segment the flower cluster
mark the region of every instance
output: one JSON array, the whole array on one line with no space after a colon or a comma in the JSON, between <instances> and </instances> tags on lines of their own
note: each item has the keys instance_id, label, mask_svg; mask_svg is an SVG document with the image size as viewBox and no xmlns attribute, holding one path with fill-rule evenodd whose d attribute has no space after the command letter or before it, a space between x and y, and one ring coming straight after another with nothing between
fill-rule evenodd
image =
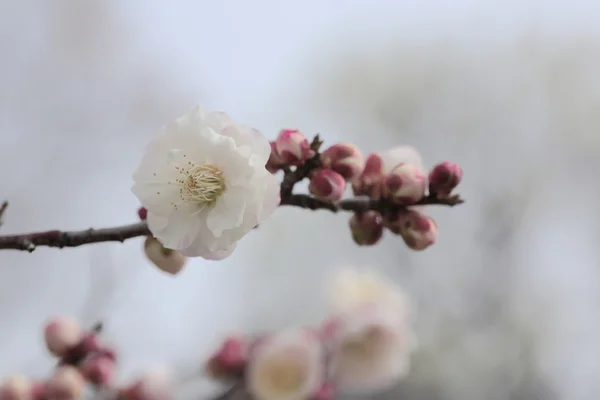
<instances>
[{"instance_id":1,"label":"flower cluster","mask_svg":"<svg viewBox=\"0 0 600 400\"><path fill-rule=\"evenodd\" d=\"M54 318L47 323L44 332L45 343L49 352L58 359L57 366L49 378L42 380L33 379L23 375L14 375L6 378L0 385L0 400L77 400L82 398L86 387L90 386L103 393L104 398L114 400L167 400L171 398L168 379L161 373L147 373L128 385L121 387L114 384L117 356L115 351L104 345L95 330L87 332L73 319L61 316Z\"/></svg>"},{"instance_id":2,"label":"flower cluster","mask_svg":"<svg viewBox=\"0 0 600 400\"><path fill-rule=\"evenodd\" d=\"M400 381L408 373L410 352L415 348L415 341L413 337L411 308L408 300L400 288L369 270L344 270L335 278L331 289L330 316L321 327L313 329L304 327L287 329L253 338L234 336L227 338L208 363L208 371L216 378L236 379L242 382L254 400L330 400L336 393L373 395L389 389Z\"/></svg>"},{"instance_id":3,"label":"flower cluster","mask_svg":"<svg viewBox=\"0 0 600 400\"><path fill-rule=\"evenodd\" d=\"M184 256L198 256L213 260L223 259L231 254L239 240L270 215L279 204L296 205L314 209L324 208L336 211L341 204L347 186L351 186L356 197L368 202L343 208L354 213L349 222L354 241L360 245L371 245L377 243L386 229L401 236L409 247L415 250L423 250L435 242L437 237L437 223L416 206L427 204L457 204L460 200L451 194L462 178L462 170L456 163L446 162L436 165L427 176L420 155L413 147L403 146L364 157L359 148L349 143L337 143L321 152L318 137L311 143L302 132L296 129L283 129L274 141L269 142L256 130L234 122L224 113L207 111L199 107L165 127L160 137L150 144L134 177L133 191L141 201L150 231L165 249L173 250ZM163 268L159 264L166 264L158 254L148 257L164 271L175 273L182 268L184 259L171 258L171 265ZM311 197L296 196L292 193L293 185L308 177ZM274 173L283 170L284 180L279 184Z\"/></svg>"}]
</instances>

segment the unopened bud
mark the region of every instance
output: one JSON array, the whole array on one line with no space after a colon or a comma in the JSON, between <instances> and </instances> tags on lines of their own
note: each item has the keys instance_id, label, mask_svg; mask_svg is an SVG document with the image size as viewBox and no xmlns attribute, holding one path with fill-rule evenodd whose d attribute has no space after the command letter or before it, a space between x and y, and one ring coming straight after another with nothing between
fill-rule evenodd
<instances>
[{"instance_id":1,"label":"unopened bud","mask_svg":"<svg viewBox=\"0 0 600 400\"><path fill-rule=\"evenodd\" d=\"M95 354L84 360L80 367L80 371L87 380L92 383L99 386L106 386L110 384L115 374L115 363L114 359L106 355L99 353L100 354Z\"/></svg>"},{"instance_id":2,"label":"unopened bud","mask_svg":"<svg viewBox=\"0 0 600 400\"><path fill-rule=\"evenodd\" d=\"M423 250L435 243L438 235L438 226L434 219L413 210L405 210L384 216L384 225L393 232L402 236L407 246L414 250Z\"/></svg>"},{"instance_id":3,"label":"unopened bud","mask_svg":"<svg viewBox=\"0 0 600 400\"><path fill-rule=\"evenodd\" d=\"M138 217L139 217L141 221L145 221L147 218L147 209L144 207L140 207L138 210Z\"/></svg>"},{"instance_id":4,"label":"unopened bud","mask_svg":"<svg viewBox=\"0 0 600 400\"><path fill-rule=\"evenodd\" d=\"M337 201L341 199L344 193L346 186L346 182L343 176L336 172L330 169L321 169L312 176L309 185L309 191L316 197L325 201Z\"/></svg>"},{"instance_id":5,"label":"unopened bud","mask_svg":"<svg viewBox=\"0 0 600 400\"><path fill-rule=\"evenodd\" d=\"M353 190L355 195L365 195L376 200L380 199L383 193L383 186L385 177L383 174L383 160L379 154L373 153L367 157L364 168L360 176L352 182Z\"/></svg>"},{"instance_id":6,"label":"unopened bud","mask_svg":"<svg viewBox=\"0 0 600 400\"><path fill-rule=\"evenodd\" d=\"M119 394L119 399L124 400L168 400L173 399L172 391L169 377L166 373L159 371L154 372L150 372L139 378L127 388L121 390Z\"/></svg>"},{"instance_id":7,"label":"unopened bud","mask_svg":"<svg viewBox=\"0 0 600 400\"><path fill-rule=\"evenodd\" d=\"M445 198L449 197L452 191L461 181L463 174L461 167L457 164L452 162L443 162L436 165L431 171L429 175L429 192L439 198Z\"/></svg>"},{"instance_id":8,"label":"unopened bud","mask_svg":"<svg viewBox=\"0 0 600 400\"><path fill-rule=\"evenodd\" d=\"M309 141L299 130L291 129L283 129L279 134L275 142L275 148L277 153L284 165L303 165L306 160L314 155L314 152L311 150Z\"/></svg>"},{"instance_id":9,"label":"unopened bud","mask_svg":"<svg viewBox=\"0 0 600 400\"><path fill-rule=\"evenodd\" d=\"M0 400L32 400L33 394L33 383L28 377L21 375L14 375L5 379L0 386Z\"/></svg>"},{"instance_id":10,"label":"unopened bud","mask_svg":"<svg viewBox=\"0 0 600 400\"><path fill-rule=\"evenodd\" d=\"M68 317L61 316L50 320L47 324L44 331L45 340L48 350L57 357L61 357L65 355L79 344L84 337L84 333L78 322Z\"/></svg>"},{"instance_id":11,"label":"unopened bud","mask_svg":"<svg viewBox=\"0 0 600 400\"><path fill-rule=\"evenodd\" d=\"M424 198L426 187L426 178L424 172L420 169L412 164L402 163L393 168L391 172L387 176L385 180L385 191L386 197L396 203L403 204L413 204Z\"/></svg>"},{"instance_id":12,"label":"unopened bud","mask_svg":"<svg viewBox=\"0 0 600 400\"><path fill-rule=\"evenodd\" d=\"M359 246L368 245L374 245L380 240L383 234L383 228L384 228L381 214L376 211L370 210L368 211L354 214L350 219L350 227L353 239Z\"/></svg>"},{"instance_id":13,"label":"unopened bud","mask_svg":"<svg viewBox=\"0 0 600 400\"><path fill-rule=\"evenodd\" d=\"M151 236L148 236L144 244L144 251L149 260L161 270L169 274L174 275L180 272L183 268L187 260L187 258L177 251L165 248L157 239Z\"/></svg>"},{"instance_id":14,"label":"unopened bud","mask_svg":"<svg viewBox=\"0 0 600 400\"><path fill-rule=\"evenodd\" d=\"M210 359L208 365L208 372L215 378L228 378L240 376L245 368L248 359L249 343L242 337L233 336L228 338L224 341L219 349Z\"/></svg>"},{"instance_id":15,"label":"unopened bud","mask_svg":"<svg viewBox=\"0 0 600 400\"><path fill-rule=\"evenodd\" d=\"M352 181L360 175L364 167L365 161L364 157L356 145L345 143L340 143L330 147L320 154L321 163L323 167L332 169L340 174L348 181Z\"/></svg>"},{"instance_id":16,"label":"unopened bud","mask_svg":"<svg viewBox=\"0 0 600 400\"><path fill-rule=\"evenodd\" d=\"M62 366L57 369L52 377L47 382L45 387L46 397L55 400L73 400L80 399L86 383L84 378L80 372L75 367L69 366Z\"/></svg>"},{"instance_id":17,"label":"unopened bud","mask_svg":"<svg viewBox=\"0 0 600 400\"><path fill-rule=\"evenodd\" d=\"M271 148L271 152L268 160L266 165L266 169L271 173L275 173L279 170L286 165L281 157L277 151L275 142L271 140L270 144Z\"/></svg>"}]
</instances>

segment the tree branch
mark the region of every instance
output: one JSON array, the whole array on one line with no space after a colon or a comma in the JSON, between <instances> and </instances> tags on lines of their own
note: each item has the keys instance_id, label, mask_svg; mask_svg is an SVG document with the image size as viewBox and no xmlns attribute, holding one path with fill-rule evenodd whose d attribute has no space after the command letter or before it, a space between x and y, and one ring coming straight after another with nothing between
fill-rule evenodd
<instances>
[{"instance_id":1,"label":"tree branch","mask_svg":"<svg viewBox=\"0 0 600 400\"><path fill-rule=\"evenodd\" d=\"M0 249L12 249L32 252L39 246L62 248L67 247L76 247L88 244L113 241L124 242L125 240L150 234L146 222L101 229L90 229L78 231L65 231L55 230L32 233L0 236ZM281 206L293 206L305 209L315 210L362 212L369 210L375 210L381 212L403 210L406 206L398 206L381 201L353 198L334 203L326 202L305 194L291 194L281 198ZM429 196L412 205L437 205L454 206L465 202L458 196L454 196L448 199L439 199Z\"/></svg>"},{"instance_id":2,"label":"tree branch","mask_svg":"<svg viewBox=\"0 0 600 400\"><path fill-rule=\"evenodd\" d=\"M123 242L128 239L137 237L151 235L146 222L140 222L133 224L101 229L90 229L79 231L65 231L55 230L22 234L0 236L0 249L12 249L33 252L37 246L41 246L61 248L66 247L76 247L88 244L114 241ZM406 205L396 205L383 200L375 200L360 198L345 199L338 202L327 202L306 194L293 194L293 189L296 184L309 176L310 172L320 167L320 160L319 149L323 143L317 134L310 145L315 154L302 165L294 169L284 168L284 176L280 186L281 206L292 206L312 210L327 210L333 212L345 211L352 212L361 212L373 210L385 213L406 209ZM444 199L440 199L430 195L409 206L432 205L454 206L465 202L457 195ZM0 224L8 203L4 202L0 207Z\"/></svg>"},{"instance_id":3,"label":"tree branch","mask_svg":"<svg viewBox=\"0 0 600 400\"><path fill-rule=\"evenodd\" d=\"M37 246L58 247L56 248L71 247L76 247L87 244L103 242L116 241L123 242L128 239L136 237L150 235L146 222L132 224L110 228L98 229L92 228L80 231L65 231L55 230L25 234L9 235L0 236L0 249L9 249L22 250L32 252Z\"/></svg>"}]
</instances>

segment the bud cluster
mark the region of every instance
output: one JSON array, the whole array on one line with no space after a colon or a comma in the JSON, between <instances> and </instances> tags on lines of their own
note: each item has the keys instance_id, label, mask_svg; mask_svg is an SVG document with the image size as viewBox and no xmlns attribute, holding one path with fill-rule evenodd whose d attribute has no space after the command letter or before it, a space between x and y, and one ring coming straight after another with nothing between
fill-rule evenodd
<instances>
[{"instance_id":1,"label":"bud cluster","mask_svg":"<svg viewBox=\"0 0 600 400\"><path fill-rule=\"evenodd\" d=\"M434 166L428 174L424 171L420 155L416 149L408 146L402 146L379 153L373 153L365 158L358 147L349 143L338 143L319 153L312 149L308 140L299 130L283 129L271 144L271 156L266 166L269 171L274 172L281 170L291 171L292 167L305 168L304 175L310 179L308 189L315 199L329 203L337 203L341 201L347 186L350 182L355 196L364 196L377 204L366 210L360 207L354 212L349 223L353 240L360 246L376 244L382 237L385 229L401 236L409 248L416 250L424 250L437 240L437 222L422 213L424 204L451 199L453 191L462 179L462 169L457 164L450 162L443 162ZM306 164L309 159L314 160L311 164Z\"/></svg>"},{"instance_id":2,"label":"bud cluster","mask_svg":"<svg viewBox=\"0 0 600 400\"><path fill-rule=\"evenodd\" d=\"M75 400L82 399L86 386L91 385L97 388L111 389L115 394L114 398L120 400L169 400L168 389L165 381L153 375L143 376L125 388L119 388L114 385L117 356L114 350L104 345L95 331L86 331L74 320L68 317L59 316L54 318L47 323L44 330L44 337L46 346L49 352L58 359L57 365L50 377L44 380L36 380L23 375L14 375L6 378L0 385L0 400Z\"/></svg>"},{"instance_id":3,"label":"bud cluster","mask_svg":"<svg viewBox=\"0 0 600 400\"><path fill-rule=\"evenodd\" d=\"M430 217L422 213L422 202L425 198L432 199L448 199L462 178L462 170L456 163L444 162L437 165L427 175L422 168L419 154L411 147L400 147L381 154L375 153L367 157L364 168L360 174L352 183L354 194L358 196L366 196L373 200L385 202L387 206L380 211L357 212L350 218L350 227L354 241L360 245L374 245L383 235L384 228L401 236L408 247L414 250L424 250L436 242L438 233L437 223Z\"/></svg>"}]
</instances>

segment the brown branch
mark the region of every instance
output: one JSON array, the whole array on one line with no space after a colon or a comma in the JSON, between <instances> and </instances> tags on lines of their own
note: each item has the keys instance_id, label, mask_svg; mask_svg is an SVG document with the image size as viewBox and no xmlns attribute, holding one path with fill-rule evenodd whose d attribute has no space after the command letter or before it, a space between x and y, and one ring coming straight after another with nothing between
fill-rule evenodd
<instances>
[{"instance_id":1,"label":"brown branch","mask_svg":"<svg viewBox=\"0 0 600 400\"><path fill-rule=\"evenodd\" d=\"M65 231L55 230L23 234L9 235L0 236L0 249L7 249L22 250L32 252L36 247L41 246L61 248L66 247L76 247L87 244L114 241L123 242L128 239L151 234L145 221L133 224L101 229L90 229L79 231ZM369 210L384 212L391 212L405 209L407 205L395 205L382 200L374 200L359 198L352 198L333 203L321 200L306 194L293 194L293 189L296 184L309 176L310 172L320 166L319 151L322 142L317 134L311 144L311 148L316 154L304 163L305 164L294 169L286 168L280 189L281 201L280 206L292 206L312 210L327 210L333 212L345 211L352 212L363 212ZM454 206L465 202L457 195L456 195L446 199L439 199L434 196L428 196L410 206L423 205L435 205ZM9 203L4 202L0 208L0 220Z\"/></svg>"},{"instance_id":2,"label":"brown branch","mask_svg":"<svg viewBox=\"0 0 600 400\"><path fill-rule=\"evenodd\" d=\"M0 249L7 249L22 250L32 252L36 247L41 246L61 248L66 247L76 247L88 244L113 241L124 242L125 240L150 234L146 222L141 222L133 224L101 229L90 229L79 231L64 231L54 230L34 233L0 236ZM313 210L327 210L333 212L343 211L356 212L363 212L369 210L374 210L382 212L404 209L405 206L393 205L385 202L366 199L353 198L334 203L326 202L305 194L292 194L281 199L280 205L291 206ZM454 196L448 199L439 199L429 196L412 205L437 205L454 206L465 202L458 196Z\"/></svg>"},{"instance_id":3,"label":"brown branch","mask_svg":"<svg viewBox=\"0 0 600 400\"><path fill-rule=\"evenodd\" d=\"M25 234L9 235L0 236L0 249L8 249L23 250L33 252L37 246L58 247L56 248L71 247L75 247L87 244L103 242L116 241L123 242L128 239L136 237L150 235L146 222L139 223L110 228L98 229L91 228L86 230L78 231L65 231L55 230Z\"/></svg>"}]
</instances>

